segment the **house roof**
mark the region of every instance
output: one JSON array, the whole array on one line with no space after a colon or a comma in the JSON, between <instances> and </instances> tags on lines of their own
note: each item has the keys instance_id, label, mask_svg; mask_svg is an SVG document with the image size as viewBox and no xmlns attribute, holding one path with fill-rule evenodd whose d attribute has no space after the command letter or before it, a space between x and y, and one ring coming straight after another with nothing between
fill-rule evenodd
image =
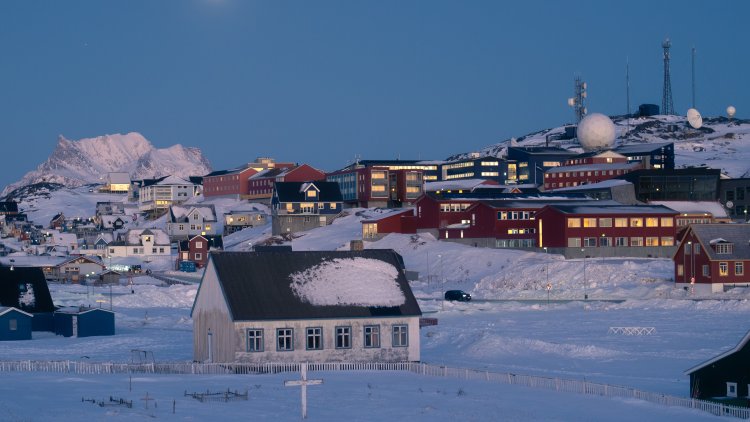
<instances>
[{"instance_id":1,"label":"house roof","mask_svg":"<svg viewBox=\"0 0 750 422\"><path fill-rule=\"evenodd\" d=\"M157 229L132 229L127 232L125 238L128 245L141 245L141 235L154 235L154 245L170 245L169 237L163 230Z\"/></svg>"},{"instance_id":2,"label":"house roof","mask_svg":"<svg viewBox=\"0 0 750 422\"><path fill-rule=\"evenodd\" d=\"M190 181L183 178L172 175L170 175L154 184L159 185L191 185L194 184Z\"/></svg>"},{"instance_id":3,"label":"house roof","mask_svg":"<svg viewBox=\"0 0 750 422\"><path fill-rule=\"evenodd\" d=\"M338 182L331 182L318 181L314 182L279 182L275 183L275 191L279 202L307 202L311 201L305 195L306 190L316 188L319 192L319 202L339 202L343 201ZM305 190L300 189L305 186Z\"/></svg>"},{"instance_id":4,"label":"house roof","mask_svg":"<svg viewBox=\"0 0 750 422\"><path fill-rule=\"evenodd\" d=\"M715 218L727 218L728 216L726 209L719 203L715 201L650 201L651 204L662 205L684 214L699 214L710 213Z\"/></svg>"},{"instance_id":5,"label":"house roof","mask_svg":"<svg viewBox=\"0 0 750 422\"><path fill-rule=\"evenodd\" d=\"M736 346L732 349L726 352L712 358L704 362L685 371L684 374L688 375L701 369L736 353L743 349L750 340L750 332L749 330Z\"/></svg>"},{"instance_id":6,"label":"house roof","mask_svg":"<svg viewBox=\"0 0 750 422\"><path fill-rule=\"evenodd\" d=\"M631 170L640 168L640 163L617 162L615 163L600 163L576 165L554 167L546 171L547 174L585 171L595 171L618 170Z\"/></svg>"},{"instance_id":7,"label":"house roof","mask_svg":"<svg viewBox=\"0 0 750 422\"><path fill-rule=\"evenodd\" d=\"M2 201L4 202L0 202L0 212L5 213L17 213L18 211L18 206L17 202L13 201Z\"/></svg>"},{"instance_id":8,"label":"house roof","mask_svg":"<svg viewBox=\"0 0 750 422\"><path fill-rule=\"evenodd\" d=\"M0 316L1 316L9 312L14 311L19 312L27 316L32 317L33 317L33 315L24 311L14 307L0 306Z\"/></svg>"},{"instance_id":9,"label":"house roof","mask_svg":"<svg viewBox=\"0 0 750 422\"><path fill-rule=\"evenodd\" d=\"M198 211L203 217L206 222L217 222L214 204L209 205L189 206L180 206L174 205L170 206L169 222L189 222L189 217L194 211Z\"/></svg>"},{"instance_id":10,"label":"house roof","mask_svg":"<svg viewBox=\"0 0 750 422\"><path fill-rule=\"evenodd\" d=\"M47 283L41 268L36 267L0 266L0 305L14 307L31 313L40 312L50 312L54 311L54 307Z\"/></svg>"},{"instance_id":11,"label":"house roof","mask_svg":"<svg viewBox=\"0 0 750 422\"><path fill-rule=\"evenodd\" d=\"M677 214L677 212L664 206L658 205L600 205L600 201L592 201L588 204L566 205L551 205L550 208L555 209L564 214L598 214L627 215L656 214Z\"/></svg>"},{"instance_id":12,"label":"house roof","mask_svg":"<svg viewBox=\"0 0 750 422\"><path fill-rule=\"evenodd\" d=\"M606 189L618 186L628 185L632 185L632 183L626 180L618 179L609 179L599 182L579 185L575 186L559 188L552 189L549 191L560 192L569 192L584 191L600 189ZM651 203L655 203L655 201Z\"/></svg>"},{"instance_id":13,"label":"house roof","mask_svg":"<svg viewBox=\"0 0 750 422\"><path fill-rule=\"evenodd\" d=\"M107 176L109 184L130 184L130 177L128 173L124 172L110 172Z\"/></svg>"},{"instance_id":14,"label":"house roof","mask_svg":"<svg viewBox=\"0 0 750 422\"><path fill-rule=\"evenodd\" d=\"M70 306L66 307L62 307L57 309L54 313L74 314L78 315L87 313L92 312L105 312L114 314L114 312L106 309L101 308L78 306Z\"/></svg>"},{"instance_id":15,"label":"house roof","mask_svg":"<svg viewBox=\"0 0 750 422\"><path fill-rule=\"evenodd\" d=\"M361 251L319 251L225 252L211 253L209 268L214 267L233 321L339 318L353 318L419 316L421 311L404 275L398 255L393 250L365 250Z\"/></svg>"},{"instance_id":16,"label":"house roof","mask_svg":"<svg viewBox=\"0 0 750 422\"><path fill-rule=\"evenodd\" d=\"M703 245L706 253L711 260L750 260L750 224L693 224L689 228ZM727 243L732 243L731 253L727 254L717 254L710 242L719 238L723 239Z\"/></svg>"},{"instance_id":17,"label":"house roof","mask_svg":"<svg viewBox=\"0 0 750 422\"><path fill-rule=\"evenodd\" d=\"M631 144L618 146L614 151L624 155L627 154L646 154L660 149L674 144L672 143L646 143L644 144Z\"/></svg>"}]
</instances>

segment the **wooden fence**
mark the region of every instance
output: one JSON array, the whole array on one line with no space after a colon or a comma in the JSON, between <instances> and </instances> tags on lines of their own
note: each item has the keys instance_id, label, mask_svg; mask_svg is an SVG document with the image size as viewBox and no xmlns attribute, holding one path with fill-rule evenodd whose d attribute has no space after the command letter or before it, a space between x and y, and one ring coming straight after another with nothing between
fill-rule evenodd
<instances>
[{"instance_id":1,"label":"wooden fence","mask_svg":"<svg viewBox=\"0 0 750 422\"><path fill-rule=\"evenodd\" d=\"M720 416L750 419L750 408L725 405L720 403L643 391L634 388L577 380L485 371L412 362L364 362L358 363L328 362L326 363L308 363L308 370L318 372L353 371L406 371L425 376L443 377L482 381L603 397L636 399L660 405L696 409ZM200 363L196 362L132 364L124 363L94 363L75 361L0 361L0 372L38 372L88 374L204 374L208 375L229 374L271 374L300 371L300 363L266 363L262 364L240 363Z\"/></svg>"}]
</instances>

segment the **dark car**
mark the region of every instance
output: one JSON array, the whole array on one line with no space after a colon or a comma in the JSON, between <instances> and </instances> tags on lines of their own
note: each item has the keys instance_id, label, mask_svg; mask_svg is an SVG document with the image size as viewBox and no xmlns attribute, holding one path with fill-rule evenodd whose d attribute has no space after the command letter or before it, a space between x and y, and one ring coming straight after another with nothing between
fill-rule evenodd
<instances>
[{"instance_id":1,"label":"dark car","mask_svg":"<svg viewBox=\"0 0 750 422\"><path fill-rule=\"evenodd\" d=\"M461 290L450 290L445 292L445 300L454 301L460 301L467 302L471 300L471 295Z\"/></svg>"}]
</instances>

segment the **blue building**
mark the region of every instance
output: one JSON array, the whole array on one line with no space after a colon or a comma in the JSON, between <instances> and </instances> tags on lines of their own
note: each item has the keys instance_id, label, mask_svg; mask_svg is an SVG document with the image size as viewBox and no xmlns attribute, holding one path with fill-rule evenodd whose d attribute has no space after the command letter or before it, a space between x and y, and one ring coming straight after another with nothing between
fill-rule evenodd
<instances>
[{"instance_id":1,"label":"blue building","mask_svg":"<svg viewBox=\"0 0 750 422\"><path fill-rule=\"evenodd\" d=\"M341 191L337 182L323 181L313 182L275 182L272 200L272 234L276 235L293 233L303 231L330 224L337 215L343 211L343 201Z\"/></svg>"},{"instance_id":2,"label":"blue building","mask_svg":"<svg viewBox=\"0 0 750 422\"><path fill-rule=\"evenodd\" d=\"M30 340L32 337L32 315L26 312L20 310L14 307L0 307L0 341L17 340Z\"/></svg>"},{"instance_id":3,"label":"blue building","mask_svg":"<svg viewBox=\"0 0 750 422\"><path fill-rule=\"evenodd\" d=\"M100 308L78 307L67 307L58 309L54 314L54 322L55 334L67 337L79 337L100 336L115 335L115 321L114 312Z\"/></svg>"}]
</instances>

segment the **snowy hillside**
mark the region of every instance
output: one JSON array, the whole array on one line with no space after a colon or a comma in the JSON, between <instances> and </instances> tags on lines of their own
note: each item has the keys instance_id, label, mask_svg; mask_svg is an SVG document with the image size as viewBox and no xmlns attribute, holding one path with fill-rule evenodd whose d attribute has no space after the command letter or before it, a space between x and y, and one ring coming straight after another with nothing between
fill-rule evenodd
<instances>
[{"instance_id":1,"label":"snowy hillside","mask_svg":"<svg viewBox=\"0 0 750 422\"><path fill-rule=\"evenodd\" d=\"M2 197L21 187L37 183L55 183L70 187L75 187L88 184L101 183L101 178L111 172L128 172L132 179L161 177L167 175L174 175L182 177L201 176L211 171L210 165L199 149L176 145L163 149L157 149L139 133L132 132L127 134L115 134L77 140L69 140L60 135L55 149L46 161L28 173L19 181L9 185L2 191Z\"/></svg>"},{"instance_id":2,"label":"snowy hillside","mask_svg":"<svg viewBox=\"0 0 750 422\"><path fill-rule=\"evenodd\" d=\"M703 166L722 169L725 174L733 178L750 177L750 120L729 120L725 118L705 118L701 128L697 130L688 127L685 116L658 116L629 119L621 116L612 118L616 125L618 136L615 146L635 144L673 142L675 146L675 164L677 168L692 166ZM565 125L526 135L513 140L508 140L479 149L479 154L501 157L505 156L509 145L526 146L544 146L549 135L551 145L582 152L576 140L555 139L565 133ZM471 153L460 153L447 158L447 160L466 158Z\"/></svg>"}]
</instances>

